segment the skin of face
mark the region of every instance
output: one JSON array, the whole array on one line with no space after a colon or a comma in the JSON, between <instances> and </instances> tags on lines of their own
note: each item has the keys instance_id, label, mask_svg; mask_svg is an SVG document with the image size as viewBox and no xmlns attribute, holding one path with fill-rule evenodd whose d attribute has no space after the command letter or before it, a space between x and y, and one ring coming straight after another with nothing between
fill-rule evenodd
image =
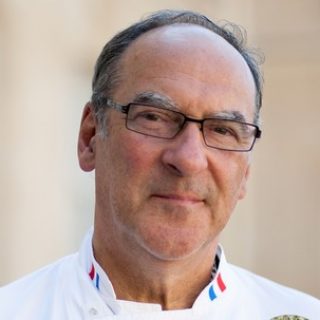
<instances>
[{"instance_id":1,"label":"skin of face","mask_svg":"<svg viewBox=\"0 0 320 320\"><path fill-rule=\"evenodd\" d=\"M86 171L95 170L96 192L95 227L93 242L96 259L109 270L109 275L121 265L126 271L143 269L144 275L152 275L154 280L164 270L172 270L176 265L190 271L209 274L211 269L219 235L227 223L238 200L244 198L250 167L250 154L246 152L229 152L206 147L198 124L189 122L174 139L168 140L148 136L128 130L125 125L125 115L115 110L108 110L108 133L106 137L100 136L89 102L84 111L80 129L78 153L81 168ZM253 79L249 69L241 55L221 37L201 27L188 25L174 25L159 28L140 36L125 52L121 61L120 85L115 89L112 99L118 103L125 105L131 102L144 92L151 92L173 102L176 109L193 118L199 119L220 114L241 114L246 122L253 122L255 90Z\"/></svg>"}]
</instances>

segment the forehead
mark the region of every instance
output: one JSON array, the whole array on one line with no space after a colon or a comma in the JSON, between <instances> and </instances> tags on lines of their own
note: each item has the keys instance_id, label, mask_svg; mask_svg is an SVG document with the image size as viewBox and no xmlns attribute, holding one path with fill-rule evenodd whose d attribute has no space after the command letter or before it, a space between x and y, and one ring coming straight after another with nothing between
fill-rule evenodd
<instances>
[{"instance_id":1,"label":"forehead","mask_svg":"<svg viewBox=\"0 0 320 320\"><path fill-rule=\"evenodd\" d=\"M182 108L191 110L182 110L195 116L214 111L223 111L227 108L239 108L248 113L253 112L255 91L252 75L243 57L224 39L211 31L199 26L183 24L176 24L155 29L144 34L134 41L125 52L120 62L120 84L116 89L114 98L121 102L126 103L131 101L142 92L149 91L158 93L167 96Z\"/></svg>"}]
</instances>

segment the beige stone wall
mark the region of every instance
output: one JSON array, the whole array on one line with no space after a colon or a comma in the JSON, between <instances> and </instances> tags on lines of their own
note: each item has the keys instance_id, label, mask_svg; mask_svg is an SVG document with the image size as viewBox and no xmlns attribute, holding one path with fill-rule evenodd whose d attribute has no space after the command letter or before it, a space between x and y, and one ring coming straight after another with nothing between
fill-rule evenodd
<instances>
[{"instance_id":1,"label":"beige stone wall","mask_svg":"<svg viewBox=\"0 0 320 320\"><path fill-rule=\"evenodd\" d=\"M183 8L201 11L215 19L225 19L238 23L247 28L250 41L260 47L266 54L265 73L265 96L263 110L263 138L255 150L253 168L248 197L239 206L222 239L230 261L286 284L303 290L320 297L320 107L320 2L316 0L172 0L157 1L141 0L134 1L80 0L0 0L0 94L1 100L0 151L0 243L0 284L3 284L77 249L85 230L92 222L94 177L81 172L77 165L76 152L77 130L82 107L89 97L93 64L102 46L112 34L149 12L163 8Z\"/></svg>"}]
</instances>

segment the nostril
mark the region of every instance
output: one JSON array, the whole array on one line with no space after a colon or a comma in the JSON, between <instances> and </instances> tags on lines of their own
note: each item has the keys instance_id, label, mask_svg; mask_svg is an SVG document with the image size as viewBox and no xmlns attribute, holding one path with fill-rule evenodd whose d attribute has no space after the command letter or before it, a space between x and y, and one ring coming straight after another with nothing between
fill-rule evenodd
<instances>
[{"instance_id":1,"label":"nostril","mask_svg":"<svg viewBox=\"0 0 320 320\"><path fill-rule=\"evenodd\" d=\"M172 164L168 163L167 166L168 169L174 174L180 176L184 175L183 174L179 168Z\"/></svg>"},{"instance_id":2,"label":"nostril","mask_svg":"<svg viewBox=\"0 0 320 320\"><path fill-rule=\"evenodd\" d=\"M179 167L169 162L165 162L167 163L164 163L164 165L167 171L168 171L172 174L176 176L181 177L183 176L183 171L179 169Z\"/></svg>"}]
</instances>

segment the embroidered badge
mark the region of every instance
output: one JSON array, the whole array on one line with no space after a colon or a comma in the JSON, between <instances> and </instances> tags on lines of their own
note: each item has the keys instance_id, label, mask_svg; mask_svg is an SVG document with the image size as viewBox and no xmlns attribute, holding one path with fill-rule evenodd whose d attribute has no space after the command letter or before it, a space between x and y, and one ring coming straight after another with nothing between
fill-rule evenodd
<instances>
[{"instance_id":1,"label":"embroidered badge","mask_svg":"<svg viewBox=\"0 0 320 320\"><path fill-rule=\"evenodd\" d=\"M282 315L275 317L269 320L309 320L306 318L301 316L295 315Z\"/></svg>"}]
</instances>

